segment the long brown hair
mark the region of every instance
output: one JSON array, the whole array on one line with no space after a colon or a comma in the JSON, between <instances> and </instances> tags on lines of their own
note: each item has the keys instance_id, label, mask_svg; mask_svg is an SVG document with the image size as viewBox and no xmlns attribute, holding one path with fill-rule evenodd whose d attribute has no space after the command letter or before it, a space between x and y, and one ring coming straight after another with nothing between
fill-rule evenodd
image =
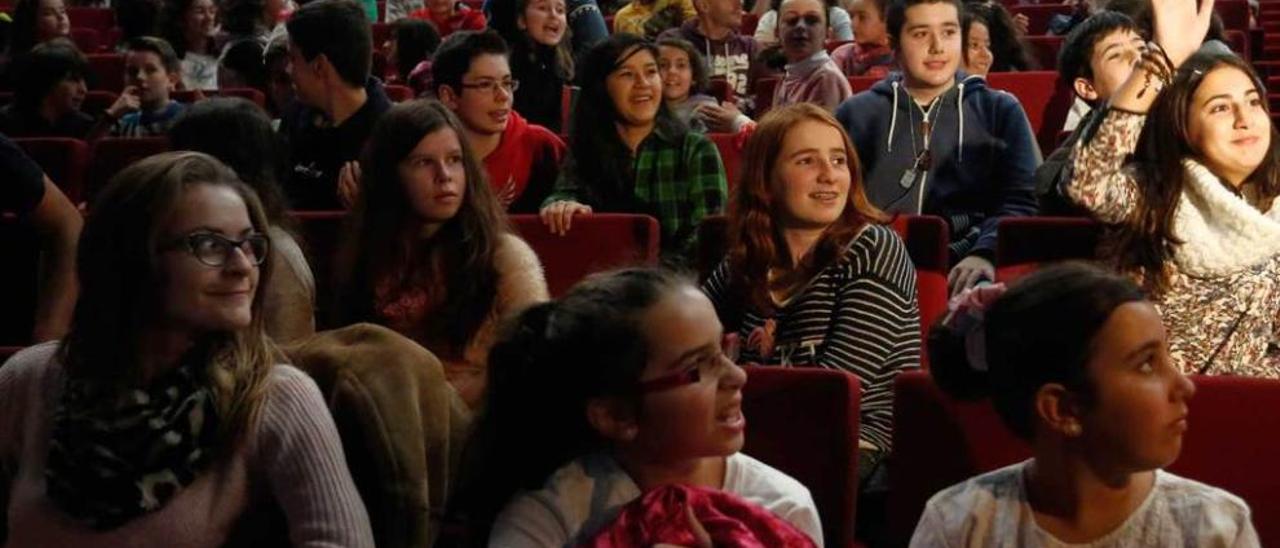
<instances>
[{"instance_id":1,"label":"long brown hair","mask_svg":"<svg viewBox=\"0 0 1280 548\"><path fill-rule=\"evenodd\" d=\"M1191 56L1177 71L1172 82L1156 99L1149 112L1135 152L1138 203L1130 217L1115 230L1116 238L1106 238L1099 253L1121 271L1139 274L1147 292L1158 295L1168 288L1168 265L1180 241L1173 232L1174 218L1189 175L1181 162L1186 158L1197 158L1200 154L1190 140L1189 121L1194 95L1206 76L1214 70L1236 69L1242 71L1252 79L1268 112L1265 87L1251 67L1234 54L1202 51ZM1244 183L1254 185L1263 204L1270 204L1280 191L1280 136L1272 125L1270 146L1262 162Z\"/></svg>"},{"instance_id":2,"label":"long brown hair","mask_svg":"<svg viewBox=\"0 0 1280 548\"><path fill-rule=\"evenodd\" d=\"M495 251L501 237L512 230L479 162L466 141L460 120L436 100L416 100L394 106L381 117L373 132L361 164L364 173L363 189L339 254L337 317L338 325L377 319L374 308L375 283L388 276L401 276L445 290L444 300L428 320L427 335L447 341L456 350L461 351L492 311L498 277L493 264ZM466 183L460 210L428 240L416 239L417 223L398 171L400 163L426 135L445 129L455 132L462 147Z\"/></svg>"},{"instance_id":3,"label":"long brown hair","mask_svg":"<svg viewBox=\"0 0 1280 548\"><path fill-rule=\"evenodd\" d=\"M729 203L729 246L728 259L731 275L729 286L735 301L742 302L763 313L773 310L768 272L772 268L784 269L787 273L777 281L785 287L798 280L807 278L839 258L841 251L867 223L884 223L888 218L869 202L864 191L860 163L856 151L842 127L828 111L808 103L802 103L771 111L764 117L747 143L744 154L745 163L741 180L734 191ZM842 138L851 178L848 201L839 219L828 228L812 252L802 264L791 264L791 257L777 221L781 201L771 190L775 167L787 134L796 126L804 121L815 121L838 129Z\"/></svg>"},{"instance_id":4,"label":"long brown hair","mask_svg":"<svg viewBox=\"0 0 1280 548\"><path fill-rule=\"evenodd\" d=\"M69 332L59 351L69 376L90 381L105 396L144 382L139 360L140 334L154 325L165 281L157 260L164 224L186 190L200 184L229 187L244 200L254 230L265 235L269 227L263 208L253 190L238 180L234 172L209 155L196 152L168 152L143 159L117 174L99 194L90 211L81 236L77 259L80 293ZM258 285L251 305L252 319L248 328L234 332L207 333L193 348L207 360L206 373L218 412L222 450L230 450L243 436L264 399L266 379L278 353L265 333L262 305L271 276L270 260L261 263Z\"/></svg>"}]
</instances>

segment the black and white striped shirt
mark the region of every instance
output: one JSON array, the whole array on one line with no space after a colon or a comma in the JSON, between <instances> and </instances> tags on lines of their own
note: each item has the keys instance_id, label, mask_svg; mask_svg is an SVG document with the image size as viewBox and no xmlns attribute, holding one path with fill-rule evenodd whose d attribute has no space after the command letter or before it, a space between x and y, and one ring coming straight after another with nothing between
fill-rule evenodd
<instances>
[{"instance_id":1,"label":"black and white striped shirt","mask_svg":"<svg viewBox=\"0 0 1280 548\"><path fill-rule=\"evenodd\" d=\"M918 366L921 344L915 270L903 242L893 230L883 225L870 225L847 246L842 256L817 274L804 289L768 317L751 310L749 304L726 302L729 281L728 264L723 261L702 286L729 331L733 329L731 316L741 316L736 329L743 344L741 362L768 365L808 365L843 370L854 374L861 380L861 438L886 452L891 448L893 381L899 371ZM772 347L759 337L769 319L775 322ZM745 307L736 315L737 304Z\"/></svg>"}]
</instances>

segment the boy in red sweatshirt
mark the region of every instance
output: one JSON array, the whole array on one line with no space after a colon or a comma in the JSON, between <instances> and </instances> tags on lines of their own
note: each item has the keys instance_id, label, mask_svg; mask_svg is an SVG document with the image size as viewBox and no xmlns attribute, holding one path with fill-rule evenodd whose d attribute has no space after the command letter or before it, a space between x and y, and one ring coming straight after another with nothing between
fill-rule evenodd
<instances>
[{"instance_id":1,"label":"boy in red sweatshirt","mask_svg":"<svg viewBox=\"0 0 1280 548\"><path fill-rule=\"evenodd\" d=\"M437 97L460 118L467 141L474 153L483 160L489 181L510 213L535 213L554 185L565 150L565 143L547 128L529 123L512 108L513 93L520 83L513 79L508 61L508 49L503 39L491 30L482 32L465 31L452 34L438 49L432 61L434 84Z\"/></svg>"}]
</instances>

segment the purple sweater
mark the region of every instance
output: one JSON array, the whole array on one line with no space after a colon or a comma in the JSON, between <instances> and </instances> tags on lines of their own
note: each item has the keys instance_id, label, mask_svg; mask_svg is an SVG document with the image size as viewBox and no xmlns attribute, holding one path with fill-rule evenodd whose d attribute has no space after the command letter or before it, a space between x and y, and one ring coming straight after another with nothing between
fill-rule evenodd
<instances>
[{"instance_id":1,"label":"purple sweater","mask_svg":"<svg viewBox=\"0 0 1280 548\"><path fill-rule=\"evenodd\" d=\"M6 511L7 538L0 540L6 547L87 546L102 548L156 545L175 547L218 547L229 541L263 544L250 538L272 528L279 529L276 509L282 512L292 546L320 547L374 547L369 518L349 474L338 433L315 383L302 372L288 365L277 365L270 374L264 403L245 443L228 457L213 464L160 509L102 533L68 518L45 495L44 465L51 433L53 410L65 378L53 342L35 346L16 355L0 369L0 499Z\"/></svg>"}]
</instances>

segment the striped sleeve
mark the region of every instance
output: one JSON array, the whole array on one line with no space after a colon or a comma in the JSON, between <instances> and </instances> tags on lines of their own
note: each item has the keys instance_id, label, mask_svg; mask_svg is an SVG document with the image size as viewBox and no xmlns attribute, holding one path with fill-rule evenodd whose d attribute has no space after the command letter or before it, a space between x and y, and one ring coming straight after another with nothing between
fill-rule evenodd
<instances>
[{"instance_id":1,"label":"striped sleeve","mask_svg":"<svg viewBox=\"0 0 1280 548\"><path fill-rule=\"evenodd\" d=\"M846 252L848 277L834 295L830 332L822 353L818 357L818 365L853 372L861 381L861 438L886 451L891 449L893 381L899 371L918 366L920 350L919 313L915 271L903 242L891 229L877 225L869 228Z\"/></svg>"},{"instance_id":2,"label":"striped sleeve","mask_svg":"<svg viewBox=\"0 0 1280 548\"><path fill-rule=\"evenodd\" d=\"M713 304L722 323L726 322L725 303L729 273L728 260L723 260L701 285L701 290ZM726 324L725 327L726 331L731 328Z\"/></svg>"}]
</instances>

